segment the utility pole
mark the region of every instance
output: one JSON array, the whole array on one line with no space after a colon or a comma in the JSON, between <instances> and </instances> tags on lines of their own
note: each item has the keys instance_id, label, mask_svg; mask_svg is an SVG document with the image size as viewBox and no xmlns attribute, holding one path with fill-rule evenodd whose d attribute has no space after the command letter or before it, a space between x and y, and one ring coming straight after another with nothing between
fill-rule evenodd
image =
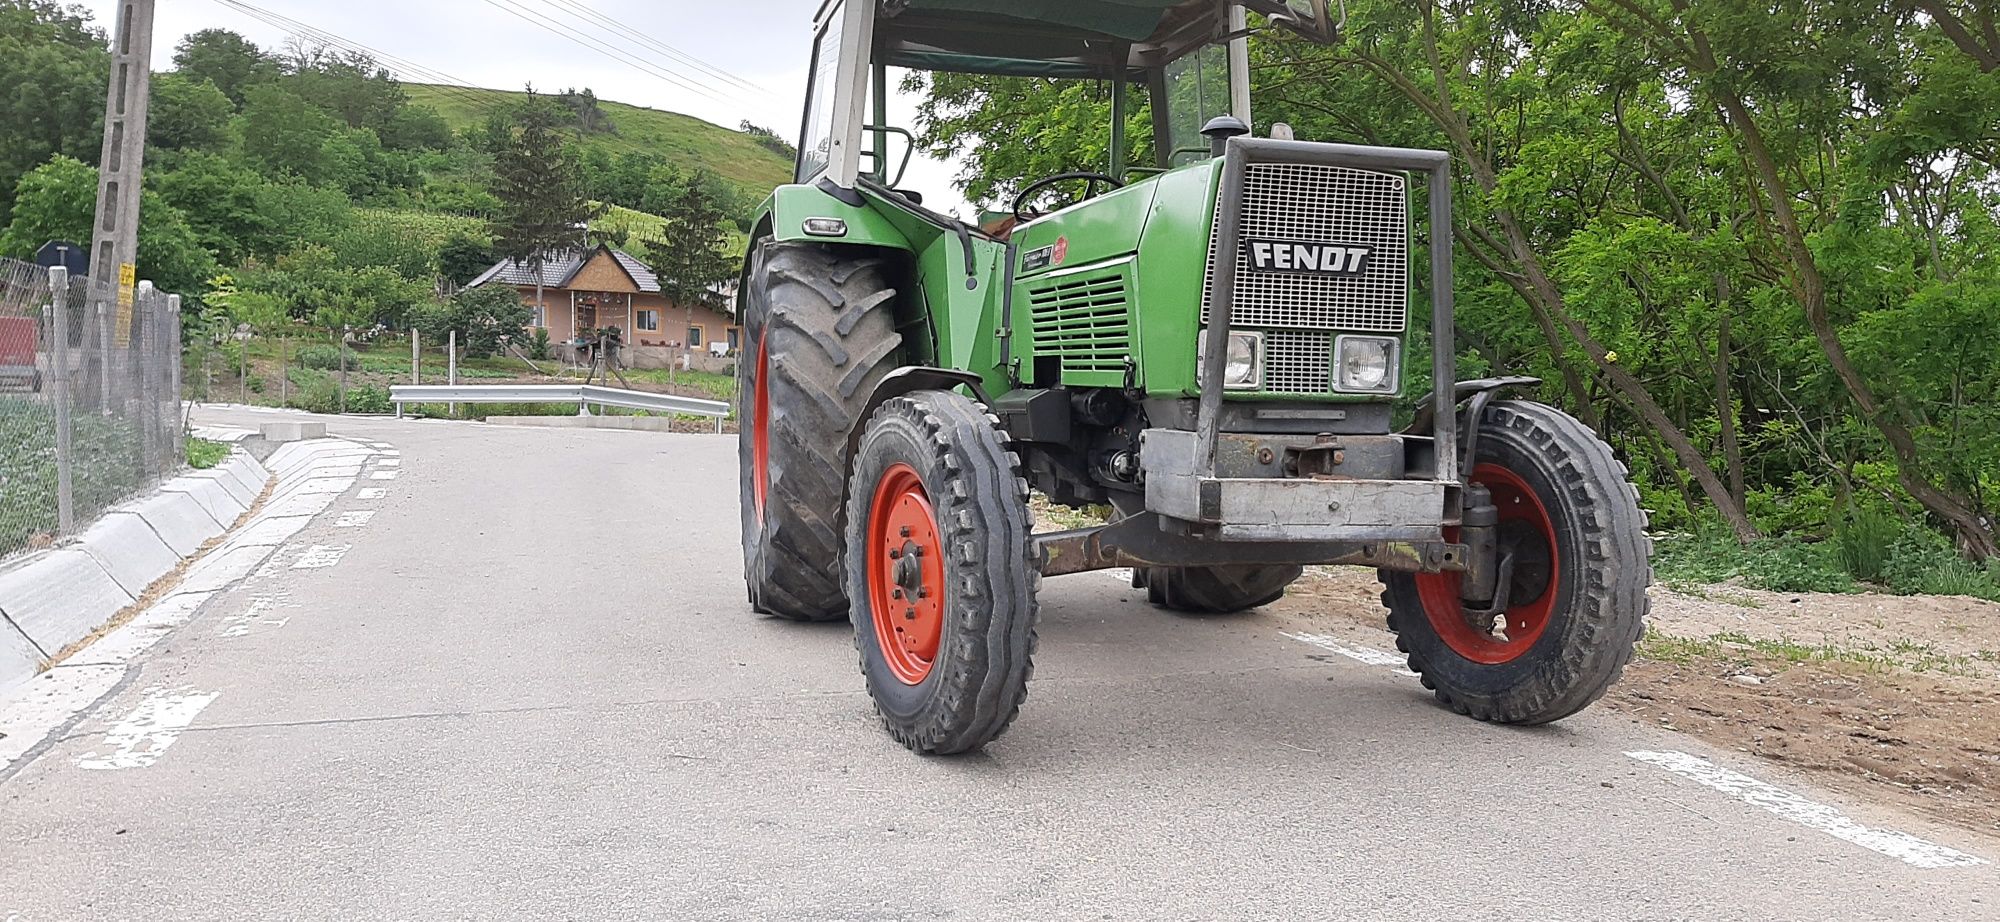
<instances>
[{"instance_id":1,"label":"utility pole","mask_svg":"<svg viewBox=\"0 0 2000 922\"><path fill-rule=\"evenodd\" d=\"M93 234L91 292L99 323L111 321L110 345L121 350L130 346L136 291L136 257L145 148L147 138L150 77L156 0L122 0L118 5L100 171L100 183Z\"/></svg>"}]
</instances>

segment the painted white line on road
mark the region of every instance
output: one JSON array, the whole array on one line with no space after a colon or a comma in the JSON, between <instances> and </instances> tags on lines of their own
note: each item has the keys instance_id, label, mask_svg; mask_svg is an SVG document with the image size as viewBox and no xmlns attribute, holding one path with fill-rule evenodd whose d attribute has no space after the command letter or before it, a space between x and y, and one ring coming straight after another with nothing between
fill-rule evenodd
<instances>
[{"instance_id":1,"label":"painted white line on road","mask_svg":"<svg viewBox=\"0 0 2000 922\"><path fill-rule=\"evenodd\" d=\"M402 462L400 458L388 457L375 460L373 463L378 467L383 468L392 468L399 467Z\"/></svg>"},{"instance_id":2,"label":"painted white line on road","mask_svg":"<svg viewBox=\"0 0 2000 922\"><path fill-rule=\"evenodd\" d=\"M1134 571L1130 568L1111 568L1099 571L1129 587L1131 586Z\"/></svg>"},{"instance_id":3,"label":"painted white line on road","mask_svg":"<svg viewBox=\"0 0 2000 922\"><path fill-rule=\"evenodd\" d=\"M292 565L291 569L324 569L337 565L351 549L352 545L313 545Z\"/></svg>"},{"instance_id":4,"label":"painted white line on road","mask_svg":"<svg viewBox=\"0 0 2000 922\"><path fill-rule=\"evenodd\" d=\"M1305 633L1286 633L1287 637L1372 666L1387 667L1401 675L1415 677L1417 673L1407 669L1407 660L1399 655L1367 647L1351 646L1325 635Z\"/></svg>"},{"instance_id":5,"label":"painted white line on road","mask_svg":"<svg viewBox=\"0 0 2000 922\"><path fill-rule=\"evenodd\" d=\"M274 618L266 616L279 607L280 597L255 597L244 611L223 620L220 629L221 636L232 638L244 637L265 628L274 629L283 627L289 623L290 617Z\"/></svg>"},{"instance_id":6,"label":"painted white line on road","mask_svg":"<svg viewBox=\"0 0 2000 922\"><path fill-rule=\"evenodd\" d=\"M108 731L102 744L77 759L78 767L88 770L114 770L144 768L154 764L203 710L218 697L216 693L194 693L184 689L166 689L155 687L146 690L134 711Z\"/></svg>"},{"instance_id":7,"label":"painted white line on road","mask_svg":"<svg viewBox=\"0 0 2000 922\"><path fill-rule=\"evenodd\" d=\"M333 524L335 528L358 528L367 526L377 513L373 510L342 513Z\"/></svg>"},{"instance_id":8,"label":"painted white line on road","mask_svg":"<svg viewBox=\"0 0 2000 922\"><path fill-rule=\"evenodd\" d=\"M371 473L371 479L381 481L397 479L402 472L398 469L380 470Z\"/></svg>"},{"instance_id":9,"label":"painted white line on road","mask_svg":"<svg viewBox=\"0 0 2000 922\"><path fill-rule=\"evenodd\" d=\"M387 490L382 488L364 488L357 494L357 498L361 500L379 500L387 496Z\"/></svg>"},{"instance_id":10,"label":"painted white line on road","mask_svg":"<svg viewBox=\"0 0 2000 922\"><path fill-rule=\"evenodd\" d=\"M1624 753L1630 758L1668 770L1788 820L1922 868L1933 869L1976 866L1986 863L1984 859L1893 830L1869 828L1856 822L1837 809L1714 764L1704 759L1679 751L1634 751Z\"/></svg>"}]
</instances>

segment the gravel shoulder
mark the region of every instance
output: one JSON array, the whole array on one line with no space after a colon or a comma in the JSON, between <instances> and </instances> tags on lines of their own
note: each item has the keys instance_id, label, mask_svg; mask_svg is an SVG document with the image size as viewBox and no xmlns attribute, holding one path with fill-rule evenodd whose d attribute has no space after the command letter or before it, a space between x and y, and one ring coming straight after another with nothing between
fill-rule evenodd
<instances>
[{"instance_id":1,"label":"gravel shoulder","mask_svg":"<svg viewBox=\"0 0 2000 922\"><path fill-rule=\"evenodd\" d=\"M1723 585L1679 591L1656 587L1648 634L1624 678L1600 705L1646 723L1808 771L1828 787L1905 807L1959 827L2000 838L2000 605L1969 598L1769 593ZM1379 587L1369 570L1328 568L1311 571L1273 610L1319 625L1339 621L1344 631L1381 629ZM1375 641L1386 649L1392 642L1384 631Z\"/></svg>"}]
</instances>

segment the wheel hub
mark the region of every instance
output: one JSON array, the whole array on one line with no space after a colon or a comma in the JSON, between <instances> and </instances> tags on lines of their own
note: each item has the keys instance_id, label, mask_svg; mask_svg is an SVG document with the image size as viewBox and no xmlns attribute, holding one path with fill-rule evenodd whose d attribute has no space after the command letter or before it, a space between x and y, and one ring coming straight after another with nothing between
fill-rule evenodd
<instances>
[{"instance_id":1,"label":"wheel hub","mask_svg":"<svg viewBox=\"0 0 2000 922\"><path fill-rule=\"evenodd\" d=\"M1479 464L1470 478L1488 489L1499 512L1498 543L1502 573L1493 608L1473 609L1460 599L1460 573L1418 574L1416 581L1419 597L1435 632L1454 652L1474 662L1495 665L1513 661L1528 652L1542 636L1553 612L1559 586L1556 555L1557 543L1554 521L1534 489L1516 473L1496 464Z\"/></svg>"},{"instance_id":2,"label":"wheel hub","mask_svg":"<svg viewBox=\"0 0 2000 922\"><path fill-rule=\"evenodd\" d=\"M866 553L869 614L880 651L891 673L904 684L919 685L930 675L938 655L944 623L942 546L935 514L919 474L907 464L892 465L878 482L870 508Z\"/></svg>"}]
</instances>

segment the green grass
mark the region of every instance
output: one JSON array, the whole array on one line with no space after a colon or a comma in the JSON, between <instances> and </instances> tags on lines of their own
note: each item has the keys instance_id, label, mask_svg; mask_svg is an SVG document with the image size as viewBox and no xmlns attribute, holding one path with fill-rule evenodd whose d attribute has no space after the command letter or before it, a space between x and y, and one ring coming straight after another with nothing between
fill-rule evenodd
<instances>
[{"instance_id":1,"label":"green grass","mask_svg":"<svg viewBox=\"0 0 2000 922\"><path fill-rule=\"evenodd\" d=\"M197 470L210 470L221 464L230 454L231 448L228 444L191 437L185 439L185 453L189 466Z\"/></svg>"},{"instance_id":2,"label":"green grass","mask_svg":"<svg viewBox=\"0 0 2000 922\"><path fill-rule=\"evenodd\" d=\"M614 125L613 132L586 136L584 146L600 149L613 156L640 151L655 153L687 166L699 166L727 180L747 194L759 199L791 179L792 164L742 133L686 115L602 100L600 106ZM404 84L413 102L435 108L456 131L482 124L493 110L517 103L524 94L503 90L446 88L421 84Z\"/></svg>"},{"instance_id":3,"label":"green grass","mask_svg":"<svg viewBox=\"0 0 2000 922\"><path fill-rule=\"evenodd\" d=\"M30 399L0 398L0 558L24 549L54 534L58 528L57 475L54 421L47 406ZM106 508L135 493L146 481L137 426L119 417L106 417L91 412L72 416L72 493L77 520L86 523Z\"/></svg>"},{"instance_id":4,"label":"green grass","mask_svg":"<svg viewBox=\"0 0 2000 922\"><path fill-rule=\"evenodd\" d=\"M1960 675L1977 674L1973 661L1988 659L1983 653L1972 657L1945 654L1930 645L1912 640L1894 640L1886 649L1869 643L1853 647L1756 638L1732 631L1705 638L1692 638L1664 635L1649 629L1637 647L1637 655L1646 660L1684 665L1707 659L1735 659L1743 663L1775 661L1789 665L1839 663L1879 672L1895 667L1917 672L1936 671Z\"/></svg>"}]
</instances>

